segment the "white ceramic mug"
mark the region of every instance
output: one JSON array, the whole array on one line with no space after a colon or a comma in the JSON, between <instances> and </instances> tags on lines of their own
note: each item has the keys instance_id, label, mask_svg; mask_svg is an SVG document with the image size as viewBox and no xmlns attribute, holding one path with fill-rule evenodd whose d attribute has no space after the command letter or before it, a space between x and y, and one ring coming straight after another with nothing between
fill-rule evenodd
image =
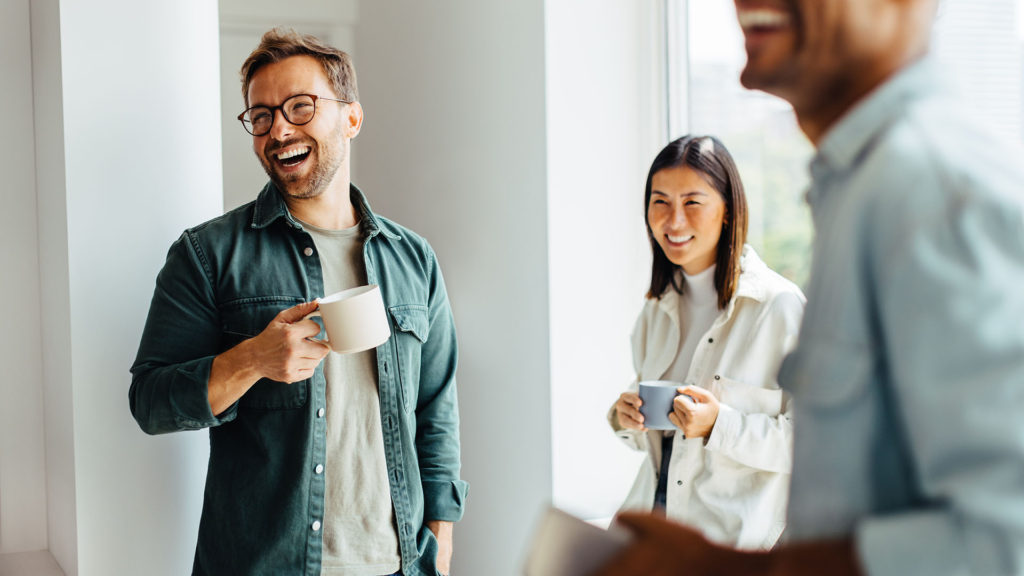
<instances>
[{"instance_id":1,"label":"white ceramic mug","mask_svg":"<svg viewBox=\"0 0 1024 576\"><path fill-rule=\"evenodd\" d=\"M325 296L318 301L319 309L304 318L321 317L327 337L321 340L328 344L333 351L341 354L354 353L377 347L387 341L391 334L380 289L378 285L366 285L345 290Z\"/></svg>"}]
</instances>

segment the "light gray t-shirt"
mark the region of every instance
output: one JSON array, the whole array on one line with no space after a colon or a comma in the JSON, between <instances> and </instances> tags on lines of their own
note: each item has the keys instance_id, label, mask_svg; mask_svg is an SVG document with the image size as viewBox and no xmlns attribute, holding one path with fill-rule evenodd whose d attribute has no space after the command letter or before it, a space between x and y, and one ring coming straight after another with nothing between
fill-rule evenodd
<instances>
[{"instance_id":1,"label":"light gray t-shirt","mask_svg":"<svg viewBox=\"0 0 1024 576\"><path fill-rule=\"evenodd\" d=\"M396 572L402 567L386 465L381 424L375 350L352 354L329 353L324 362L324 371L326 380L327 458L323 472L326 476L322 576L377 576ZM325 295L365 284L366 274L363 256L364 235L359 225L344 230L327 230L303 223L304 228L309 232L319 253L323 274Z\"/></svg>"}]
</instances>

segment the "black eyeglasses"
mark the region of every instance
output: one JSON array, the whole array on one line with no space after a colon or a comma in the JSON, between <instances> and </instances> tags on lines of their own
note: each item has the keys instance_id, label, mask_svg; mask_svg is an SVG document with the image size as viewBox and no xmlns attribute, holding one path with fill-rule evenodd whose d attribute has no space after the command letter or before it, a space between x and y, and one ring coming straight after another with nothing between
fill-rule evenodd
<instances>
[{"instance_id":1,"label":"black eyeglasses","mask_svg":"<svg viewBox=\"0 0 1024 576\"><path fill-rule=\"evenodd\" d=\"M253 106L241 113L237 118L251 135L259 137L269 133L276 116L275 111L280 109L286 121L293 125L300 126L308 123L314 118L316 111L316 104L318 100L324 100L350 104L351 101L329 98L308 94L299 94L288 98L280 106Z\"/></svg>"}]
</instances>

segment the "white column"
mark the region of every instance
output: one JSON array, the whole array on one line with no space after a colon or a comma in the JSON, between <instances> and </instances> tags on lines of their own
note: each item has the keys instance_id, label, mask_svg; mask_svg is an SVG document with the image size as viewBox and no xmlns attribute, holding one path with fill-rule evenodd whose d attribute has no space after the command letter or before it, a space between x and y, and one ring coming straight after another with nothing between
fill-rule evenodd
<instances>
[{"instance_id":1,"label":"white column","mask_svg":"<svg viewBox=\"0 0 1024 576\"><path fill-rule=\"evenodd\" d=\"M32 2L32 15L42 307L50 550L69 575L146 574L178 575L190 572L201 503L208 443L204 432L148 437L138 429L128 410L129 374L157 274L170 243L187 227L217 215L222 207L217 4L196 0L61 2Z\"/></svg>"}]
</instances>

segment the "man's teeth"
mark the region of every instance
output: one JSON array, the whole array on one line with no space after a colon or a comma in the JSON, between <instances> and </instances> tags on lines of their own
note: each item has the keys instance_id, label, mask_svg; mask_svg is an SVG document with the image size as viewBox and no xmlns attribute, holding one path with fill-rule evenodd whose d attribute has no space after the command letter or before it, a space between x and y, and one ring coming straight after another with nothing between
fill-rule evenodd
<instances>
[{"instance_id":1,"label":"man's teeth","mask_svg":"<svg viewBox=\"0 0 1024 576\"><path fill-rule=\"evenodd\" d=\"M740 10L737 15L740 26L745 30L753 28L780 27L790 24L790 14L770 9L748 9L746 10Z\"/></svg>"},{"instance_id":2,"label":"man's teeth","mask_svg":"<svg viewBox=\"0 0 1024 576\"><path fill-rule=\"evenodd\" d=\"M693 235L680 236L666 235L670 242L675 243L682 243L687 241L693 238Z\"/></svg>"},{"instance_id":3,"label":"man's teeth","mask_svg":"<svg viewBox=\"0 0 1024 576\"><path fill-rule=\"evenodd\" d=\"M310 152L310 147L303 147L299 148L288 150L277 155L277 158L282 161Z\"/></svg>"}]
</instances>

